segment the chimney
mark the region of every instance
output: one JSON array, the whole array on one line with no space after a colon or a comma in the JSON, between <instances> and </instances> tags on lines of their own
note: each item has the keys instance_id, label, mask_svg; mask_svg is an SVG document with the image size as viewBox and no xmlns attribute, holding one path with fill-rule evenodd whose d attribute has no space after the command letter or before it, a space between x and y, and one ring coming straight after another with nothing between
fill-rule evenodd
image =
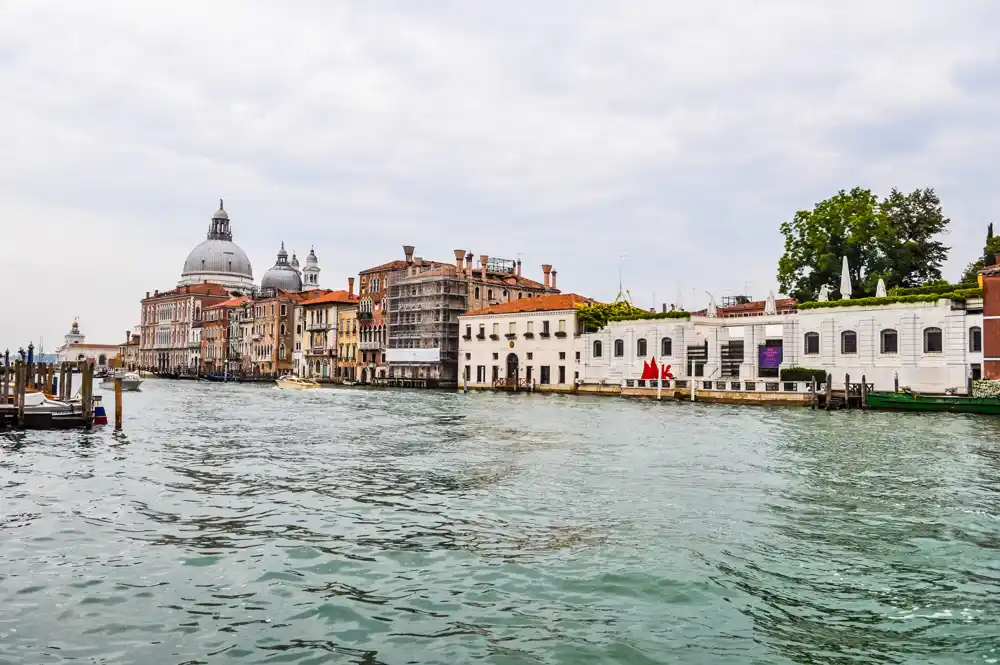
<instances>
[{"instance_id":1,"label":"chimney","mask_svg":"<svg viewBox=\"0 0 1000 665\"><path fill-rule=\"evenodd\" d=\"M666 313L668 312L667 305L666 303L662 303L661 306L662 310L661 308L662 313Z\"/></svg>"},{"instance_id":2,"label":"chimney","mask_svg":"<svg viewBox=\"0 0 1000 665\"><path fill-rule=\"evenodd\" d=\"M158 290L154 290L154 297L159 295L159 294Z\"/></svg>"},{"instance_id":3,"label":"chimney","mask_svg":"<svg viewBox=\"0 0 1000 665\"><path fill-rule=\"evenodd\" d=\"M487 280L487 271L488 255L480 255L481 267L481 276L483 281Z\"/></svg>"},{"instance_id":4,"label":"chimney","mask_svg":"<svg viewBox=\"0 0 1000 665\"><path fill-rule=\"evenodd\" d=\"M516 276L520 277L521 275L521 263L522 263L520 259L517 259L516 264Z\"/></svg>"},{"instance_id":5,"label":"chimney","mask_svg":"<svg viewBox=\"0 0 1000 665\"><path fill-rule=\"evenodd\" d=\"M474 256L470 251L466 255L466 263L465 267L467 276L471 278L473 267L473 260Z\"/></svg>"},{"instance_id":6,"label":"chimney","mask_svg":"<svg viewBox=\"0 0 1000 665\"><path fill-rule=\"evenodd\" d=\"M146 298L147 300L150 296L150 292L147 291L146 294Z\"/></svg>"},{"instance_id":7,"label":"chimney","mask_svg":"<svg viewBox=\"0 0 1000 665\"><path fill-rule=\"evenodd\" d=\"M557 271L553 270L552 269L551 276L551 288L555 291L557 287L556 282L557 275Z\"/></svg>"},{"instance_id":8,"label":"chimney","mask_svg":"<svg viewBox=\"0 0 1000 665\"><path fill-rule=\"evenodd\" d=\"M353 298L354 292L354 287L355 277L348 277L348 291L349 297Z\"/></svg>"},{"instance_id":9,"label":"chimney","mask_svg":"<svg viewBox=\"0 0 1000 665\"><path fill-rule=\"evenodd\" d=\"M544 287L549 290L550 287L550 276L552 268L551 264L543 264L542 269L544 276Z\"/></svg>"},{"instance_id":10,"label":"chimney","mask_svg":"<svg viewBox=\"0 0 1000 665\"><path fill-rule=\"evenodd\" d=\"M416 257L412 260L416 265L419 268L423 266L423 261L422 257Z\"/></svg>"},{"instance_id":11,"label":"chimney","mask_svg":"<svg viewBox=\"0 0 1000 665\"><path fill-rule=\"evenodd\" d=\"M408 264L412 264L413 260L414 246L404 245L403 248L405 256L406 262Z\"/></svg>"},{"instance_id":12,"label":"chimney","mask_svg":"<svg viewBox=\"0 0 1000 665\"><path fill-rule=\"evenodd\" d=\"M462 272L464 269L463 263L465 254L465 249L454 249L454 254L457 268L459 272Z\"/></svg>"}]
</instances>

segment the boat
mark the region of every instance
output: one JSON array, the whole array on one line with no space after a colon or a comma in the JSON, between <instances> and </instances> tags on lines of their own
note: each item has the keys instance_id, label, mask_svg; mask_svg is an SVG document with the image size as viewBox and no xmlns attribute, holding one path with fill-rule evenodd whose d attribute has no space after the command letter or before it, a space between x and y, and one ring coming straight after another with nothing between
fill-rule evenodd
<instances>
[{"instance_id":1,"label":"boat","mask_svg":"<svg viewBox=\"0 0 1000 665\"><path fill-rule=\"evenodd\" d=\"M344 380L343 382L342 380L342 385L347 386L353 386L357 385L357 382L352 380Z\"/></svg>"},{"instance_id":2,"label":"boat","mask_svg":"<svg viewBox=\"0 0 1000 665\"><path fill-rule=\"evenodd\" d=\"M940 412L972 413L1000 415L1000 397L976 397L957 395L927 394L912 392L900 392L874 391L867 394L868 408L879 410L894 410Z\"/></svg>"},{"instance_id":3,"label":"boat","mask_svg":"<svg viewBox=\"0 0 1000 665\"><path fill-rule=\"evenodd\" d=\"M138 391L140 386L144 380L138 374L130 372L116 372L103 378L100 385L101 388L107 390L115 390L115 379L122 378L122 389L125 391Z\"/></svg>"},{"instance_id":4,"label":"boat","mask_svg":"<svg viewBox=\"0 0 1000 665\"><path fill-rule=\"evenodd\" d=\"M277 379L276 382L279 388L298 390L316 389L320 387L320 384L309 379L289 375Z\"/></svg>"}]
</instances>

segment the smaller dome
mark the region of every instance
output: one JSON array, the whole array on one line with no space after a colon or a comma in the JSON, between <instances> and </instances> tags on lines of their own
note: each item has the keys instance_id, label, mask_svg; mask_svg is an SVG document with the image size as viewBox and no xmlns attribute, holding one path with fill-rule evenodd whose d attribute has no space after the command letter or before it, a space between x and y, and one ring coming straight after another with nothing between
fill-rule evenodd
<instances>
[{"instance_id":1,"label":"smaller dome","mask_svg":"<svg viewBox=\"0 0 1000 665\"><path fill-rule=\"evenodd\" d=\"M318 265L318 259L315 253L314 248L311 248L309 255L307 257L306 262L307 266L313 266Z\"/></svg>"},{"instance_id":2,"label":"smaller dome","mask_svg":"<svg viewBox=\"0 0 1000 665\"><path fill-rule=\"evenodd\" d=\"M295 253L293 252L290 262L290 266L296 269L297 269L301 266L300 265Z\"/></svg>"},{"instance_id":3,"label":"smaller dome","mask_svg":"<svg viewBox=\"0 0 1000 665\"><path fill-rule=\"evenodd\" d=\"M220 199L219 209L213 214L212 219L223 219L228 220L229 218L228 213L224 210L223 201L224 200Z\"/></svg>"},{"instance_id":4,"label":"smaller dome","mask_svg":"<svg viewBox=\"0 0 1000 665\"><path fill-rule=\"evenodd\" d=\"M275 265L266 272L263 277L261 283L261 287L265 289L272 288L288 292L297 292L302 290L302 283L300 274L288 261L288 255L282 243L277 255L277 259Z\"/></svg>"}]
</instances>

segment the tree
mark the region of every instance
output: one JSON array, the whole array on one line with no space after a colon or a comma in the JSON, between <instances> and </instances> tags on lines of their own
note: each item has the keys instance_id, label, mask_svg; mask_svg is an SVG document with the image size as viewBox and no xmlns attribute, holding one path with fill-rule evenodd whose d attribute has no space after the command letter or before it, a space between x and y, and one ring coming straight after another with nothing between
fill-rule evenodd
<instances>
[{"instance_id":1,"label":"tree","mask_svg":"<svg viewBox=\"0 0 1000 665\"><path fill-rule=\"evenodd\" d=\"M853 297L874 295L879 278L883 279L888 288L916 286L941 279L941 266L947 257L948 249L937 238L950 222L943 214L940 202L933 189L918 189L906 195L894 188L888 197L880 201L870 190L857 187L848 192L842 190L832 197L815 205L813 210L798 211L792 221L783 223L780 228L785 238L784 251L778 265L778 283L783 292L802 301L814 300L823 285L829 285L834 292L839 288L843 256L848 258Z\"/></svg>"},{"instance_id":2,"label":"tree","mask_svg":"<svg viewBox=\"0 0 1000 665\"><path fill-rule=\"evenodd\" d=\"M790 222L783 223L780 229L785 238L784 253L779 261L778 280L781 291L801 301L814 300L823 284L835 289L839 286L842 258L847 255L853 285L857 291L874 291L866 285L871 279L871 272L878 267L877 247L873 239L879 226L877 197L868 189L855 188L848 192L842 190L829 199L817 203L812 210L799 210Z\"/></svg>"},{"instance_id":3,"label":"tree","mask_svg":"<svg viewBox=\"0 0 1000 665\"><path fill-rule=\"evenodd\" d=\"M933 189L918 189L908 194L904 194L894 187L890 194L879 206L880 221L876 236L879 258L877 271L889 287L914 287L941 279L941 266L947 258L949 248L934 238L945 230L950 220L944 217L940 201Z\"/></svg>"},{"instance_id":4,"label":"tree","mask_svg":"<svg viewBox=\"0 0 1000 665\"><path fill-rule=\"evenodd\" d=\"M995 263L995 258L1000 252L1000 236L993 237L993 226L991 222L988 228L986 239L986 244L983 251L983 256L967 265L967 266L960 279L960 283L970 283L977 282L979 270L983 269L987 264L987 256L991 259L988 263L991 265Z\"/></svg>"}]
</instances>

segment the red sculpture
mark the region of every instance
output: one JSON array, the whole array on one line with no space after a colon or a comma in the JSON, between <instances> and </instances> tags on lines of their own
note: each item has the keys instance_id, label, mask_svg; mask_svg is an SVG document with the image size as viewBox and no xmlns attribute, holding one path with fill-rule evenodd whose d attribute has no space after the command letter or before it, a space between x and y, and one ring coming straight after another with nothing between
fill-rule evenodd
<instances>
[{"instance_id":1,"label":"red sculpture","mask_svg":"<svg viewBox=\"0 0 1000 665\"><path fill-rule=\"evenodd\" d=\"M648 362L644 362L644 368L640 380L665 380L674 378L671 372L671 365L662 365L658 368L655 356Z\"/></svg>"}]
</instances>

